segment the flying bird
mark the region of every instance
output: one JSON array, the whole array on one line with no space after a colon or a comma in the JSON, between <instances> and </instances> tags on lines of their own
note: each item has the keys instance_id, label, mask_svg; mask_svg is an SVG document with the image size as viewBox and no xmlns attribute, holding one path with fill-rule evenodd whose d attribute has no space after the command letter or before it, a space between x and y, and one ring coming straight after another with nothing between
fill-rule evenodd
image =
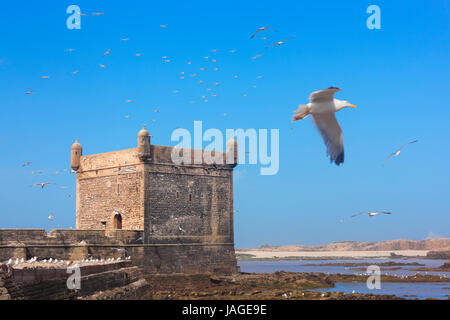
<instances>
[{"instance_id":1,"label":"flying bird","mask_svg":"<svg viewBox=\"0 0 450 320\"><path fill-rule=\"evenodd\" d=\"M266 47L267 50L269 48L276 45L281 46L281 44L288 40L294 38L292 37L288 37L290 38L286 38L280 41L274 43Z\"/></svg>"},{"instance_id":2,"label":"flying bird","mask_svg":"<svg viewBox=\"0 0 450 320\"><path fill-rule=\"evenodd\" d=\"M99 16L105 14L102 12L98 12L100 13L92 13L92 15Z\"/></svg>"},{"instance_id":3,"label":"flying bird","mask_svg":"<svg viewBox=\"0 0 450 320\"><path fill-rule=\"evenodd\" d=\"M74 75L78 73L79 71L80 70L76 70L70 73L73 75Z\"/></svg>"},{"instance_id":4,"label":"flying bird","mask_svg":"<svg viewBox=\"0 0 450 320\"><path fill-rule=\"evenodd\" d=\"M47 79L50 77L46 75L39 77L42 79Z\"/></svg>"},{"instance_id":5,"label":"flying bird","mask_svg":"<svg viewBox=\"0 0 450 320\"><path fill-rule=\"evenodd\" d=\"M257 55L251 58L251 59L255 60L263 56L264 55L258 54L260 55Z\"/></svg>"},{"instance_id":6,"label":"flying bird","mask_svg":"<svg viewBox=\"0 0 450 320\"><path fill-rule=\"evenodd\" d=\"M111 50L112 49L107 49L107 50L104 54L104 56L109 55Z\"/></svg>"},{"instance_id":7,"label":"flying bird","mask_svg":"<svg viewBox=\"0 0 450 320\"><path fill-rule=\"evenodd\" d=\"M117 211L118 210L113 210L112 212L116 215L124 215L127 219L128 217L125 213Z\"/></svg>"},{"instance_id":8,"label":"flying bird","mask_svg":"<svg viewBox=\"0 0 450 320\"><path fill-rule=\"evenodd\" d=\"M357 107L347 101L334 99L334 94L341 89L334 87L330 87L326 89L313 92L309 97L310 103L299 105L297 110L294 111L293 121L301 120L311 114L312 120L322 137L327 148L327 154L330 158L330 161L339 166L340 164L344 162L344 147L342 130L337 121L334 113L348 107L355 108Z\"/></svg>"},{"instance_id":9,"label":"flying bird","mask_svg":"<svg viewBox=\"0 0 450 320\"><path fill-rule=\"evenodd\" d=\"M130 167L128 168L121 168L118 170L118 174L130 172L134 172L138 171L134 168L136 167Z\"/></svg>"},{"instance_id":10,"label":"flying bird","mask_svg":"<svg viewBox=\"0 0 450 320\"><path fill-rule=\"evenodd\" d=\"M403 148L408 145L411 144L418 142L418 140L413 140L403 145L394 152L393 153L389 155L389 157L385 160L384 165L393 157L398 157L400 154Z\"/></svg>"},{"instance_id":11,"label":"flying bird","mask_svg":"<svg viewBox=\"0 0 450 320\"><path fill-rule=\"evenodd\" d=\"M23 167L31 165L32 162L27 162L22 165Z\"/></svg>"},{"instance_id":12,"label":"flying bird","mask_svg":"<svg viewBox=\"0 0 450 320\"><path fill-rule=\"evenodd\" d=\"M391 212L383 211L375 211L373 212L363 212L350 216L353 217L364 214L366 214L371 217L375 216L379 214L391 214Z\"/></svg>"},{"instance_id":13,"label":"flying bird","mask_svg":"<svg viewBox=\"0 0 450 320\"><path fill-rule=\"evenodd\" d=\"M48 219L51 221L55 220L54 219L54 215L52 214L51 213L49 217L48 215Z\"/></svg>"},{"instance_id":14,"label":"flying bird","mask_svg":"<svg viewBox=\"0 0 450 320\"><path fill-rule=\"evenodd\" d=\"M31 185L34 186L39 186L43 189L46 185L52 184L56 184L52 182L46 182L44 183L38 183Z\"/></svg>"},{"instance_id":15,"label":"flying bird","mask_svg":"<svg viewBox=\"0 0 450 320\"><path fill-rule=\"evenodd\" d=\"M252 40L259 32L269 30L267 29L272 29L269 27L261 27L257 29L251 37Z\"/></svg>"},{"instance_id":16,"label":"flying bird","mask_svg":"<svg viewBox=\"0 0 450 320\"><path fill-rule=\"evenodd\" d=\"M33 92L34 91L30 90L24 93L28 94L32 94Z\"/></svg>"}]
</instances>

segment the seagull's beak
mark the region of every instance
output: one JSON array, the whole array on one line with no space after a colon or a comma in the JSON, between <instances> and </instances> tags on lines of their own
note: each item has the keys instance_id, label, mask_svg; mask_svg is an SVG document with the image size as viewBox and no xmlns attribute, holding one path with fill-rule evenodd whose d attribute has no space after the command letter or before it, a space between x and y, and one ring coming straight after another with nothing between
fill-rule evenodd
<instances>
[{"instance_id":1,"label":"seagull's beak","mask_svg":"<svg viewBox=\"0 0 450 320\"><path fill-rule=\"evenodd\" d=\"M351 104L350 103L349 107L354 108L356 108L356 106Z\"/></svg>"}]
</instances>

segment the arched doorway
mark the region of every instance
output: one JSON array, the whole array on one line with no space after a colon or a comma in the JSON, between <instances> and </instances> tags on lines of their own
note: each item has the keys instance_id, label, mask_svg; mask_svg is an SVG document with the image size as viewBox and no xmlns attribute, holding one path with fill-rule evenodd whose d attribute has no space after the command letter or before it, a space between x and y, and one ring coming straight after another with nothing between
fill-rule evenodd
<instances>
[{"instance_id":1,"label":"arched doorway","mask_svg":"<svg viewBox=\"0 0 450 320\"><path fill-rule=\"evenodd\" d=\"M115 214L114 217L114 224L113 222L114 229L122 229L122 218L121 214Z\"/></svg>"}]
</instances>

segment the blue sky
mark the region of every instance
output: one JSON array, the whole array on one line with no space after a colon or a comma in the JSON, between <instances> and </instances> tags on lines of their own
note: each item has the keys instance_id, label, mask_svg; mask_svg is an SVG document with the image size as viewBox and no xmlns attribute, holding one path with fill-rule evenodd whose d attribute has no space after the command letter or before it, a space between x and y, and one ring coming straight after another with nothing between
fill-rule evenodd
<instances>
[{"instance_id":1,"label":"blue sky","mask_svg":"<svg viewBox=\"0 0 450 320\"><path fill-rule=\"evenodd\" d=\"M54 171L69 167L70 146L76 138L82 143L85 155L135 147L136 135L143 123L147 124L154 144L171 145L170 136L176 126L193 130L193 120L203 120L203 128L255 128L280 129L280 171L274 176L261 176L256 165L240 165L235 170L235 241L237 247L251 247L263 244L315 244L346 240L373 241L401 238L449 237L450 216L449 123L449 69L450 3L438 0L417 2L393 1L215 1L129 1L118 3L107 1L44 1L4 3L0 12L0 168L0 227L46 228L69 227L75 225L74 193L75 177L68 173L53 175ZM335 85L343 89L335 96L357 105L358 109L346 109L336 114L344 132L346 159L342 167L331 165L325 155L325 147L309 118L295 123L291 123L291 114L298 104L306 103L310 92ZM66 7L77 4L89 16L81 18L81 30L67 30ZM366 9L371 3L381 7L381 30L368 30ZM413 139L420 141L406 148L400 157L382 166L384 159L399 146ZM394 213L389 216L349 218L352 214L367 210L388 210ZM46 180L58 183L43 190L29 186ZM251 40L250 35L261 26L273 27ZM281 46L265 49L269 44L293 36ZM56 216L54 222L46 219L51 212ZM43 170L42 174L30 174L31 170ZM207 103L202 102L201 95L209 96ZM92 16L92 12L105 12L100 16ZM28 167L21 167L27 161L34 162ZM110 55L102 56L110 48ZM263 57L252 60L259 53Z\"/></svg>"}]
</instances>

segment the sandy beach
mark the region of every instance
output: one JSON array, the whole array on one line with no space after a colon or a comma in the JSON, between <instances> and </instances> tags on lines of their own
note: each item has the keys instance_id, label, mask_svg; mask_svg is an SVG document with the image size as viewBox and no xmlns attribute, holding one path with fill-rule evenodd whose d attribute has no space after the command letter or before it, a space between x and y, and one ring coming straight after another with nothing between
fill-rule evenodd
<instances>
[{"instance_id":1,"label":"sandy beach","mask_svg":"<svg viewBox=\"0 0 450 320\"><path fill-rule=\"evenodd\" d=\"M236 254L247 255L252 255L254 259L265 259L293 257L318 258L333 258L337 257L357 259L360 258L384 258L389 257L393 254L401 256L414 257L421 256L426 256L428 250L402 250L380 251L276 251L258 250L252 249L254 250L236 250Z\"/></svg>"}]
</instances>

